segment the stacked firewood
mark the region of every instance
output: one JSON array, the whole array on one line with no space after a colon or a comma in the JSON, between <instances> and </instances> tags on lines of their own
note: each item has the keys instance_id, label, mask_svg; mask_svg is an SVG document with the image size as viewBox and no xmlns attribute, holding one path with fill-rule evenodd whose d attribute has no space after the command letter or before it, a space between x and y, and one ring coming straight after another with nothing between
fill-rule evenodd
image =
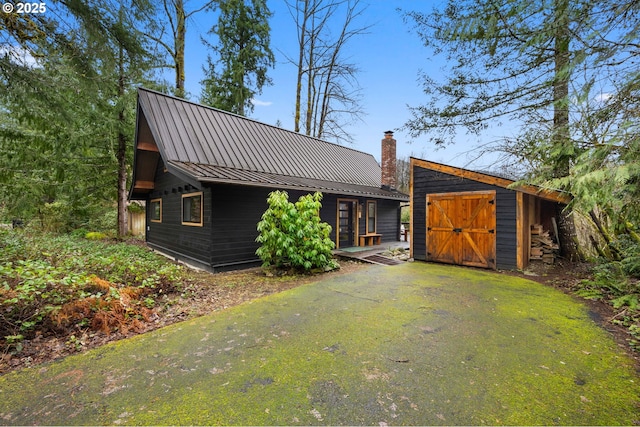
<instances>
[{"instance_id":1,"label":"stacked firewood","mask_svg":"<svg viewBox=\"0 0 640 427\"><path fill-rule=\"evenodd\" d=\"M545 263L550 264L554 263L559 248L558 244L553 242L548 231L545 231L541 224L533 224L531 227L531 241L530 260L541 260Z\"/></svg>"}]
</instances>

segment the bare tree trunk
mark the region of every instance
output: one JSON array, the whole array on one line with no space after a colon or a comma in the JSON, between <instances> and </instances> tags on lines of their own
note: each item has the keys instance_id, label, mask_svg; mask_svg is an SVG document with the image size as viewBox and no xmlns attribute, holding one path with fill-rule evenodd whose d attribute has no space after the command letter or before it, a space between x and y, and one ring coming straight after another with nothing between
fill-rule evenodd
<instances>
[{"instance_id":1,"label":"bare tree trunk","mask_svg":"<svg viewBox=\"0 0 640 427\"><path fill-rule=\"evenodd\" d=\"M570 174L571 162L574 156L571 147L572 143L569 128L569 82L570 52L569 48L570 36L568 13L568 0L555 0L556 28L555 40L553 96L554 100L553 135L553 144L556 150L560 150L556 165L555 177L565 177ZM558 215L559 243L563 256L573 261L581 259L578 247L575 223L570 211L566 209L559 209Z\"/></svg>"},{"instance_id":2,"label":"bare tree trunk","mask_svg":"<svg viewBox=\"0 0 640 427\"><path fill-rule=\"evenodd\" d=\"M289 59L291 63L298 66L296 89L294 131L320 138L332 137L338 140L352 140L344 130L341 115L357 118L363 113L357 96L359 89L350 91L349 88L354 87L356 67L341 62L341 54L347 41L353 36L364 33L369 27L352 28L355 18L362 14L365 9L360 9L360 0L289 0L287 4L290 12L296 21L298 32L299 54L297 60ZM334 33L332 28L338 28L340 32Z\"/></svg>"},{"instance_id":3,"label":"bare tree trunk","mask_svg":"<svg viewBox=\"0 0 640 427\"><path fill-rule=\"evenodd\" d=\"M330 59L327 65L326 76L324 80L324 87L322 90L322 100L320 103L320 113L318 119L318 128L317 136L321 138L324 133L325 123L328 116L332 92L331 85L334 79L334 72L339 65L338 60L340 54L343 46L348 40L352 36L359 33L364 30L360 29L354 31L350 30L353 20L359 13L356 9L360 3L356 1L352 4L350 3L346 12L341 32L333 47Z\"/></svg>"},{"instance_id":4,"label":"bare tree trunk","mask_svg":"<svg viewBox=\"0 0 640 427\"><path fill-rule=\"evenodd\" d=\"M125 236L129 233L128 226L127 203L127 172L126 155L127 137L119 130L118 137L118 149L117 153L118 161L118 237L120 238ZM118 118L121 123L125 121L124 112L121 111Z\"/></svg>"},{"instance_id":5,"label":"bare tree trunk","mask_svg":"<svg viewBox=\"0 0 640 427\"><path fill-rule=\"evenodd\" d=\"M311 18L312 23L308 51L308 62L307 66L308 68L307 91L306 98L307 102L305 120L305 135L312 135L313 110L315 105L314 101L316 73L316 50L315 52L317 38L316 18L314 14Z\"/></svg>"},{"instance_id":6,"label":"bare tree trunk","mask_svg":"<svg viewBox=\"0 0 640 427\"><path fill-rule=\"evenodd\" d=\"M176 96L183 98L185 97L185 50L186 26L186 15L183 0L175 0L176 23L175 38L175 67L176 73L175 92Z\"/></svg>"},{"instance_id":7,"label":"bare tree trunk","mask_svg":"<svg viewBox=\"0 0 640 427\"><path fill-rule=\"evenodd\" d=\"M128 233L127 196L127 167L126 158L127 138L124 133L125 125L125 117L124 106L121 106L118 112L118 147L117 151L118 171L118 181L117 214L118 230L117 234L119 238L125 237ZM118 97L122 100L125 94L124 50L121 44L119 49L118 68Z\"/></svg>"},{"instance_id":8,"label":"bare tree trunk","mask_svg":"<svg viewBox=\"0 0 640 427\"><path fill-rule=\"evenodd\" d=\"M300 132L301 108L302 82L305 71L304 68L305 50L306 40L307 22L309 14L309 0L304 0L304 6L302 16L302 22L298 26L299 35L298 39L299 45L298 71L297 76L296 96L295 107L294 132ZM299 17L299 9L296 9L298 15Z\"/></svg>"},{"instance_id":9,"label":"bare tree trunk","mask_svg":"<svg viewBox=\"0 0 640 427\"><path fill-rule=\"evenodd\" d=\"M191 16L204 10L214 10L217 0L210 0L200 4L200 7L189 12L185 10L185 0L162 0L162 8L164 12L164 17L157 23L157 27L152 27L149 31L144 33L144 36L161 46L171 60L170 63L162 63L162 68L172 68L175 72L175 95L182 98L186 97L185 86L185 44L187 27L186 22ZM157 10L155 14L148 19L158 20L162 13L157 14ZM171 32L165 34L167 27Z\"/></svg>"}]
</instances>

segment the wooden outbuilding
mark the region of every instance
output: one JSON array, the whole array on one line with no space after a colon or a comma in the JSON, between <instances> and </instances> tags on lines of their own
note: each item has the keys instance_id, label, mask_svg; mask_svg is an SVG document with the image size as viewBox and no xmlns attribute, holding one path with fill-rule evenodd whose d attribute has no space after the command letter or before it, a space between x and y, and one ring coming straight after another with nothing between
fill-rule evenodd
<instances>
[{"instance_id":1,"label":"wooden outbuilding","mask_svg":"<svg viewBox=\"0 0 640 427\"><path fill-rule=\"evenodd\" d=\"M290 201L294 202L302 195L318 191L323 193L321 219L332 226L331 238L339 248L396 241L400 239L400 204L410 198L394 189L394 183L384 183L385 173L372 155L192 102L141 88L138 92L137 118L133 178L129 198L146 202L146 242L150 247L181 260L212 271L218 271L251 266L259 263L256 251L257 224L267 207L267 196L274 190L288 191ZM392 153L395 157L395 140L386 137L382 145L393 145ZM395 169L388 173L395 177Z\"/></svg>"},{"instance_id":2,"label":"wooden outbuilding","mask_svg":"<svg viewBox=\"0 0 640 427\"><path fill-rule=\"evenodd\" d=\"M557 239L554 223L560 212L569 203L570 198L566 193L545 190L537 186L525 185L514 187L515 181L483 172L478 172L411 157L410 163L411 233L411 255L414 259L493 269L523 269L527 267L531 254L531 239L532 225L551 231L551 235Z\"/></svg>"}]
</instances>

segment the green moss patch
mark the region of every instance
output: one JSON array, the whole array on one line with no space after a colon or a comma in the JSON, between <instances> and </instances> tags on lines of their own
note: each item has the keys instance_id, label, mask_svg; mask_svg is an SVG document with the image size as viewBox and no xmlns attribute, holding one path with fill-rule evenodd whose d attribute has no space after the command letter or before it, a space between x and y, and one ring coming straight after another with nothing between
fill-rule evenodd
<instances>
[{"instance_id":1,"label":"green moss patch","mask_svg":"<svg viewBox=\"0 0 640 427\"><path fill-rule=\"evenodd\" d=\"M42 367L20 371L0 377L0 416L4 424L58 424L289 425L402 424L406 425L499 424L628 425L637 421L640 390L632 362L603 330L592 322L585 307L558 291L527 280L469 269L414 263L391 267L373 267L280 293L209 316L184 322Z\"/></svg>"}]
</instances>

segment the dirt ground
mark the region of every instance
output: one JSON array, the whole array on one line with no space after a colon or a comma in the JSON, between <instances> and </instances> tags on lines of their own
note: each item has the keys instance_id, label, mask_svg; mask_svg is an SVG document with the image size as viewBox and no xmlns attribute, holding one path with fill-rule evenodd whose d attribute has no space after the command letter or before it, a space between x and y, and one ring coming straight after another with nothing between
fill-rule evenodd
<instances>
[{"instance_id":1,"label":"dirt ground","mask_svg":"<svg viewBox=\"0 0 640 427\"><path fill-rule=\"evenodd\" d=\"M167 295L164 301L158 304L150 321L144 328L127 334L118 333L106 334L89 330L70 331L63 336L44 337L39 335L33 339L24 341L22 351L15 355L5 354L0 356L0 375L17 369L37 365L101 346L107 343L150 331L181 321L208 314L258 298L320 280L325 277L348 274L365 268L368 264L343 260L338 271L308 276L290 275L267 277L260 268L232 272L212 274L205 272L193 272L180 294ZM570 295L578 282L588 276L588 266L581 264L571 264L560 262L553 265L533 263L524 274L520 272L502 272L502 274L514 275L536 281L559 289ZM603 303L587 300L581 300L590 307L593 319L614 336L618 344L622 347L640 364L640 355L629 348L628 341L630 337L624 328L611 323L617 313L613 308Z\"/></svg>"}]
</instances>

